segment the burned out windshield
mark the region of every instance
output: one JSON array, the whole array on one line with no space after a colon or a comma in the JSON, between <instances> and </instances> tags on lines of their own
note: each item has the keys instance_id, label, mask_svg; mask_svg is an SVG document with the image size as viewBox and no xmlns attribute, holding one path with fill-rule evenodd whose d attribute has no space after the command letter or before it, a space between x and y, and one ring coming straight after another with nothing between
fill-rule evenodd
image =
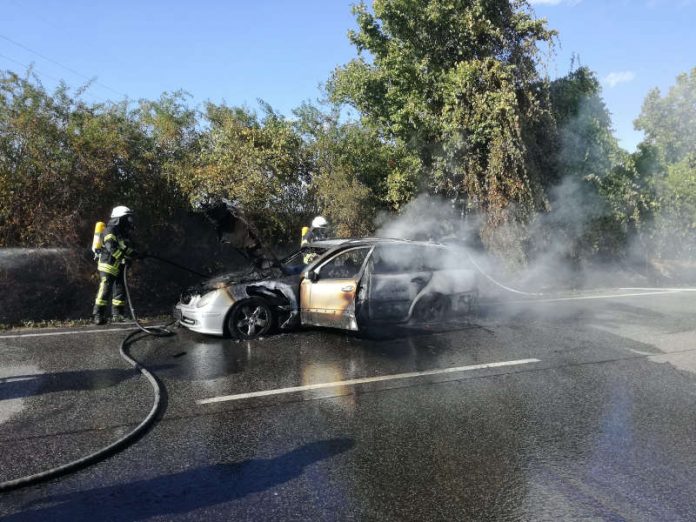
<instances>
[{"instance_id":1,"label":"burned out windshield","mask_svg":"<svg viewBox=\"0 0 696 522\"><path fill-rule=\"evenodd\" d=\"M309 256L318 256L324 253L328 249L316 247L303 247L303 248L287 257L282 261L282 265L289 266L301 264L306 265L309 263L304 260Z\"/></svg>"},{"instance_id":2,"label":"burned out windshield","mask_svg":"<svg viewBox=\"0 0 696 522\"><path fill-rule=\"evenodd\" d=\"M306 246L284 259L281 263L283 270L287 273L298 273L305 267L321 255L327 251L327 249L319 247Z\"/></svg>"}]
</instances>

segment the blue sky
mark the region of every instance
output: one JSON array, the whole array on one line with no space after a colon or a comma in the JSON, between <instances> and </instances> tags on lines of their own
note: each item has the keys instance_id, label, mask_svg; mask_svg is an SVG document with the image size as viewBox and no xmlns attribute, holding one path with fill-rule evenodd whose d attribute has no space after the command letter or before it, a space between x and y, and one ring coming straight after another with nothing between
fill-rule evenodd
<instances>
[{"instance_id":1,"label":"blue sky","mask_svg":"<svg viewBox=\"0 0 696 522\"><path fill-rule=\"evenodd\" d=\"M0 0L0 68L21 71L31 62L45 85L51 89L60 77L74 87L95 76L97 81L84 96L90 100L156 98L164 91L185 90L191 93L194 105L209 100L256 107L256 98L261 98L286 115L303 101L320 96L319 86L335 67L356 55L345 34L354 24L349 1L337 0L178 1L168 0L95 2L83 0ZM604 97L613 116L615 131L622 145L631 151L641 139L632 123L639 113L643 99L651 87L669 88L677 74L696 67L696 33L693 29L696 18L696 0L532 0L537 16L548 18L550 27L560 30L559 43L548 69L552 78L567 73L573 53L579 55L580 62L596 71L604 87Z\"/></svg>"}]
</instances>

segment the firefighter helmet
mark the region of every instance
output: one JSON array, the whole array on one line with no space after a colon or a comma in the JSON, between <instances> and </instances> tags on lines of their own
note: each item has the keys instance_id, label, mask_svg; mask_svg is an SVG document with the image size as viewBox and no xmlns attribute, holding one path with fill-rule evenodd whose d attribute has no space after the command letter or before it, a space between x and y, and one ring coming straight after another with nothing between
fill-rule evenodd
<instances>
[{"instance_id":1,"label":"firefighter helmet","mask_svg":"<svg viewBox=\"0 0 696 522\"><path fill-rule=\"evenodd\" d=\"M320 228L324 228L328 227L328 221L322 216L316 216L312 221L311 225L313 229Z\"/></svg>"},{"instance_id":2,"label":"firefighter helmet","mask_svg":"<svg viewBox=\"0 0 696 522\"><path fill-rule=\"evenodd\" d=\"M124 216L133 215L133 211L129 208L125 206L118 206L113 208L110 218L120 218Z\"/></svg>"}]
</instances>

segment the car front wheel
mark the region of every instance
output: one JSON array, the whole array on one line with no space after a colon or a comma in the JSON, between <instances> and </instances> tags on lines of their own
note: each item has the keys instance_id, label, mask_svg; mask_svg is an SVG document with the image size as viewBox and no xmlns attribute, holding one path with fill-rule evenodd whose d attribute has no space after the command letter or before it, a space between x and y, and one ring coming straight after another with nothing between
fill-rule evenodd
<instances>
[{"instance_id":1,"label":"car front wheel","mask_svg":"<svg viewBox=\"0 0 696 522\"><path fill-rule=\"evenodd\" d=\"M231 337L238 339L247 340L259 338L269 333L273 324L273 313L269 305L263 300L259 298L251 298L237 304L229 314L227 322L227 328Z\"/></svg>"}]
</instances>

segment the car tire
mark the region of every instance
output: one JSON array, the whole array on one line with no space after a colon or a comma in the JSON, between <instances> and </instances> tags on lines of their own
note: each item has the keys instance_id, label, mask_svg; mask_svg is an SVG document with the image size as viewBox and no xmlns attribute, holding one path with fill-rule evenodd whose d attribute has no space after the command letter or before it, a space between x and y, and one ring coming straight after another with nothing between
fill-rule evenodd
<instances>
[{"instance_id":1,"label":"car tire","mask_svg":"<svg viewBox=\"0 0 696 522\"><path fill-rule=\"evenodd\" d=\"M228 334L233 338L243 340L252 340L266 335L272 330L275 320L273 311L267 302L263 299L254 297L240 302L235 305L230 312L227 318L226 324Z\"/></svg>"},{"instance_id":2,"label":"car tire","mask_svg":"<svg viewBox=\"0 0 696 522\"><path fill-rule=\"evenodd\" d=\"M430 296L424 296L418 301L414 307L412 315L412 320L418 324L427 323L435 323L442 322L446 317L448 310L448 303L444 296L438 294Z\"/></svg>"}]
</instances>

